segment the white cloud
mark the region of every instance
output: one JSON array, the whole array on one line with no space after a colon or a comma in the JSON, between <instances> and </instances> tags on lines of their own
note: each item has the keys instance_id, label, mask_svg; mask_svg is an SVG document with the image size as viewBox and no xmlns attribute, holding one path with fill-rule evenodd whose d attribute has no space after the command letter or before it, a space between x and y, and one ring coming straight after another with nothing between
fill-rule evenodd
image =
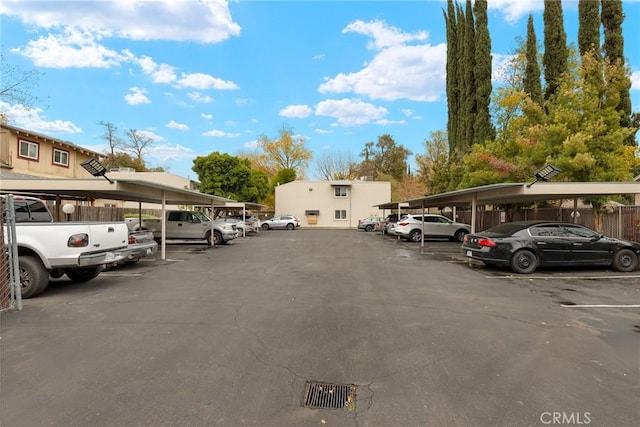
<instances>
[{"instance_id":1,"label":"white cloud","mask_svg":"<svg viewBox=\"0 0 640 427\"><path fill-rule=\"evenodd\" d=\"M280 111L279 114L280 116L294 118L305 118L309 116L312 112L311 108L306 105L289 105Z\"/></svg>"},{"instance_id":2,"label":"white cloud","mask_svg":"<svg viewBox=\"0 0 640 427\"><path fill-rule=\"evenodd\" d=\"M14 53L18 53L31 59L36 66L54 68L107 68L118 65L126 58L123 54L116 52L97 43L101 36L74 29L68 29L60 35L50 34L28 42L26 47L10 49Z\"/></svg>"},{"instance_id":3,"label":"white cloud","mask_svg":"<svg viewBox=\"0 0 640 427\"><path fill-rule=\"evenodd\" d=\"M382 107L376 107L375 105L361 101L357 99L343 99L341 100L326 100L319 103L315 106L315 114L321 116L328 116L338 120L332 126L350 126L366 124L382 119L388 112L386 108Z\"/></svg>"},{"instance_id":4,"label":"white cloud","mask_svg":"<svg viewBox=\"0 0 640 427\"><path fill-rule=\"evenodd\" d=\"M147 104L152 103L145 94L146 90L136 87L131 87L129 90L131 93L125 95L124 98L128 105L132 105Z\"/></svg>"},{"instance_id":5,"label":"white cloud","mask_svg":"<svg viewBox=\"0 0 640 427\"><path fill-rule=\"evenodd\" d=\"M232 20L227 1L219 0L200 0L196 2L189 0L155 0L75 1L76 2L4 0L0 5L0 14L16 17L29 25L49 29L68 27L89 29L107 34L114 37L137 40L159 40L194 41L208 43L219 42L240 34L241 27Z\"/></svg>"},{"instance_id":6,"label":"white cloud","mask_svg":"<svg viewBox=\"0 0 640 427\"><path fill-rule=\"evenodd\" d=\"M232 120L228 120L224 123L229 126L233 126L237 125L237 122Z\"/></svg>"},{"instance_id":7,"label":"white cloud","mask_svg":"<svg viewBox=\"0 0 640 427\"><path fill-rule=\"evenodd\" d=\"M68 134L81 133L82 129L71 122L72 121L56 120L48 121L42 117L43 111L41 108L30 108L19 104L13 105L0 101L0 111L6 115L8 123L38 132L47 133L64 133Z\"/></svg>"},{"instance_id":8,"label":"white cloud","mask_svg":"<svg viewBox=\"0 0 640 427\"><path fill-rule=\"evenodd\" d=\"M515 55L510 54L504 55L505 54L492 53L492 82L502 83L506 82L508 75L509 71L512 67L513 60L515 59Z\"/></svg>"},{"instance_id":9,"label":"white cloud","mask_svg":"<svg viewBox=\"0 0 640 427\"><path fill-rule=\"evenodd\" d=\"M154 142L160 142L165 141L165 138L157 134L150 130L138 130L137 133L142 136L150 139ZM154 148L155 150L155 145Z\"/></svg>"},{"instance_id":10,"label":"white cloud","mask_svg":"<svg viewBox=\"0 0 640 427\"><path fill-rule=\"evenodd\" d=\"M204 73L182 73L181 77L177 82L177 87L185 87L203 90L207 89L226 90L230 90L239 89L239 87L233 82L220 79Z\"/></svg>"},{"instance_id":11,"label":"white cloud","mask_svg":"<svg viewBox=\"0 0 640 427\"><path fill-rule=\"evenodd\" d=\"M150 56L144 56L140 58L134 59L140 66L143 72L151 78L154 83L164 83L168 84L174 82L176 79L175 67L167 64L156 64Z\"/></svg>"},{"instance_id":12,"label":"white cloud","mask_svg":"<svg viewBox=\"0 0 640 427\"><path fill-rule=\"evenodd\" d=\"M542 11L544 8L544 4L543 0L492 0L487 2L489 10L495 9L503 13L506 21L511 24L515 24L520 18L534 11Z\"/></svg>"},{"instance_id":13,"label":"white cloud","mask_svg":"<svg viewBox=\"0 0 640 427\"><path fill-rule=\"evenodd\" d=\"M636 71L631 74L631 89L634 90L640 90L640 71Z\"/></svg>"},{"instance_id":14,"label":"white cloud","mask_svg":"<svg viewBox=\"0 0 640 427\"><path fill-rule=\"evenodd\" d=\"M325 59L325 54L317 54L319 55L314 55L313 58L315 60L321 60Z\"/></svg>"},{"instance_id":15,"label":"white cloud","mask_svg":"<svg viewBox=\"0 0 640 427\"><path fill-rule=\"evenodd\" d=\"M244 143L243 146L248 149L256 149L260 147L260 141L258 140L252 140Z\"/></svg>"},{"instance_id":16,"label":"white cloud","mask_svg":"<svg viewBox=\"0 0 640 427\"><path fill-rule=\"evenodd\" d=\"M321 93L353 93L373 99L393 100L406 99L417 101L439 101L444 92L446 81L446 43L434 46L427 44L409 45L404 43L417 40L425 40L428 35L424 32L410 34L402 33L398 29L386 26L385 22L377 21L367 23L356 21L345 28L344 32L355 32L371 36L375 39L367 45L371 48L379 49L371 61L365 64L362 70L351 73L341 73L332 78L326 78L324 83L317 89Z\"/></svg>"},{"instance_id":17,"label":"white cloud","mask_svg":"<svg viewBox=\"0 0 640 427\"><path fill-rule=\"evenodd\" d=\"M404 120L394 120L382 119L375 122L375 123L379 125L387 125L402 124L406 124L406 121Z\"/></svg>"},{"instance_id":18,"label":"white cloud","mask_svg":"<svg viewBox=\"0 0 640 427\"><path fill-rule=\"evenodd\" d=\"M178 123L173 120L170 121L170 122L165 125L169 128L185 131L189 130L189 126L185 124Z\"/></svg>"},{"instance_id":19,"label":"white cloud","mask_svg":"<svg viewBox=\"0 0 640 427\"><path fill-rule=\"evenodd\" d=\"M203 133L202 136L213 137L220 137L235 138L241 135L238 133L230 133L220 130L215 129Z\"/></svg>"},{"instance_id":20,"label":"white cloud","mask_svg":"<svg viewBox=\"0 0 640 427\"><path fill-rule=\"evenodd\" d=\"M198 92L189 92L188 94L189 98L196 102L201 103L210 103L214 100L210 96L204 95Z\"/></svg>"},{"instance_id":21,"label":"white cloud","mask_svg":"<svg viewBox=\"0 0 640 427\"><path fill-rule=\"evenodd\" d=\"M318 128L317 127L314 131L318 134L329 134L335 132L332 130L326 130Z\"/></svg>"},{"instance_id":22,"label":"white cloud","mask_svg":"<svg viewBox=\"0 0 640 427\"><path fill-rule=\"evenodd\" d=\"M371 49L378 50L388 47L402 45L408 42L417 40L424 41L429 37L427 31L422 31L412 34L405 33L397 28L389 26L383 21L378 20L369 22L364 22L360 20L356 20L348 25L342 32L347 33L352 32L372 37L373 41L369 42L367 46Z\"/></svg>"},{"instance_id":23,"label":"white cloud","mask_svg":"<svg viewBox=\"0 0 640 427\"><path fill-rule=\"evenodd\" d=\"M213 115L211 114L201 113L201 117L207 119L207 120L211 120L213 117Z\"/></svg>"},{"instance_id":24,"label":"white cloud","mask_svg":"<svg viewBox=\"0 0 640 427\"><path fill-rule=\"evenodd\" d=\"M188 159L193 159L196 155L192 149L179 145L161 144L159 145L154 145L152 150L151 150L144 156L155 161L164 163L172 161Z\"/></svg>"}]
</instances>

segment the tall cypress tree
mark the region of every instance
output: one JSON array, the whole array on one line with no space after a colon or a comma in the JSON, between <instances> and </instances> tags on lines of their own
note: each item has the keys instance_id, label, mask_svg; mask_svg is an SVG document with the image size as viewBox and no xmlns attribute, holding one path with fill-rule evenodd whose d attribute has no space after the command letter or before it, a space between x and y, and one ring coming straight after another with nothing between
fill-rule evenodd
<instances>
[{"instance_id":1,"label":"tall cypress tree","mask_svg":"<svg viewBox=\"0 0 640 427\"><path fill-rule=\"evenodd\" d=\"M544 24L544 52L543 59L544 75L546 83L546 87L544 96L545 100L552 96L555 92L560 83L560 78L567 68L568 56L568 49L566 45L566 34L564 30L563 19L563 13L561 0L545 0L543 16Z\"/></svg>"},{"instance_id":2,"label":"tall cypress tree","mask_svg":"<svg viewBox=\"0 0 640 427\"><path fill-rule=\"evenodd\" d=\"M458 116L460 97L460 92L458 70L459 64L457 18L453 0L448 0L447 11L443 12L446 25L447 45L446 86L448 114L447 128L450 154L456 151L458 143Z\"/></svg>"},{"instance_id":3,"label":"tall cypress tree","mask_svg":"<svg viewBox=\"0 0 640 427\"><path fill-rule=\"evenodd\" d=\"M537 40L532 15L530 14L528 19L527 28L526 51L526 65L523 84L525 92L529 94L530 98L541 106L543 101L542 92L540 67L538 61Z\"/></svg>"},{"instance_id":4,"label":"tall cypress tree","mask_svg":"<svg viewBox=\"0 0 640 427\"><path fill-rule=\"evenodd\" d=\"M599 54L600 42L600 18L599 9L600 5L598 1L590 0L579 0L578 7L579 20L578 39L578 47L581 56L593 49L596 50L593 52Z\"/></svg>"},{"instance_id":5,"label":"tall cypress tree","mask_svg":"<svg viewBox=\"0 0 640 427\"><path fill-rule=\"evenodd\" d=\"M601 18L604 30L604 42L603 47L605 59L609 64L619 63L624 66L624 39L622 33L622 25L624 18L621 0L602 0L601 4L602 10ZM617 109L621 115L621 126L626 127L631 126L631 111L632 109L629 90L631 86L630 79L627 79L628 83L620 92L620 101ZM625 144L630 145L635 145L635 133L625 140Z\"/></svg>"},{"instance_id":6,"label":"tall cypress tree","mask_svg":"<svg viewBox=\"0 0 640 427\"><path fill-rule=\"evenodd\" d=\"M474 125L474 142L479 143L483 143L488 140L493 139L494 135L489 109L492 89L491 74L492 63L491 58L491 42L488 25L487 8L487 0L476 0L474 4L475 22L475 63L474 76L476 88L476 113Z\"/></svg>"},{"instance_id":7,"label":"tall cypress tree","mask_svg":"<svg viewBox=\"0 0 640 427\"><path fill-rule=\"evenodd\" d=\"M463 126L464 130L462 144L462 148L465 153L471 148L474 140L474 126L476 111L477 111L476 102L475 62L475 35L474 20L471 0L467 0L465 10L465 32L464 37L465 41L464 48L464 56L462 60L464 71L464 91L461 100L463 104Z\"/></svg>"},{"instance_id":8,"label":"tall cypress tree","mask_svg":"<svg viewBox=\"0 0 640 427\"><path fill-rule=\"evenodd\" d=\"M466 75L464 58L466 37L466 24L464 11L462 7L458 4L456 9L458 38L458 48L457 52L458 58L458 68L457 72L459 85L459 100L457 113L457 138L455 155L460 158L465 153L465 138L466 130L464 116L465 109L464 98L467 91L467 87L468 83L465 79Z\"/></svg>"}]
</instances>

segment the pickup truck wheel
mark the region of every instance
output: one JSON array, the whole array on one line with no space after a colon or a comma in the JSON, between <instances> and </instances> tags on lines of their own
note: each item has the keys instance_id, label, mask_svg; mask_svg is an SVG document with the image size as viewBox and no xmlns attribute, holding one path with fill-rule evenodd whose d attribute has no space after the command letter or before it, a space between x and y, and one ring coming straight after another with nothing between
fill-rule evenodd
<instances>
[{"instance_id":1,"label":"pickup truck wheel","mask_svg":"<svg viewBox=\"0 0 640 427\"><path fill-rule=\"evenodd\" d=\"M86 282L98 276L102 269L100 265L95 267L91 267L69 270L65 271L68 278L75 282Z\"/></svg>"},{"instance_id":2,"label":"pickup truck wheel","mask_svg":"<svg viewBox=\"0 0 640 427\"><path fill-rule=\"evenodd\" d=\"M213 246L216 244L215 239L212 239L211 237L211 233L210 231L205 234L205 239L207 243L207 246Z\"/></svg>"},{"instance_id":3,"label":"pickup truck wheel","mask_svg":"<svg viewBox=\"0 0 640 427\"><path fill-rule=\"evenodd\" d=\"M33 297L39 294L45 290L48 284L49 275L40 260L32 256L19 257L19 271L21 290L21 296L25 299Z\"/></svg>"}]
</instances>

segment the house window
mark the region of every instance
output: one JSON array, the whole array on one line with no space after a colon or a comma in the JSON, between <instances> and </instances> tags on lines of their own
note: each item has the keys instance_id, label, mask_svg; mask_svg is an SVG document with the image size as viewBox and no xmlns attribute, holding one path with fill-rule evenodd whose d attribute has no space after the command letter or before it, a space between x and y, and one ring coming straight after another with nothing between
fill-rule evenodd
<instances>
[{"instance_id":1,"label":"house window","mask_svg":"<svg viewBox=\"0 0 640 427\"><path fill-rule=\"evenodd\" d=\"M34 160L38 160L38 154L39 148L38 144L30 141L19 140L19 157L22 157Z\"/></svg>"},{"instance_id":2,"label":"house window","mask_svg":"<svg viewBox=\"0 0 640 427\"><path fill-rule=\"evenodd\" d=\"M334 216L335 220L346 220L347 218L347 211L345 210L335 210L334 212Z\"/></svg>"},{"instance_id":3,"label":"house window","mask_svg":"<svg viewBox=\"0 0 640 427\"><path fill-rule=\"evenodd\" d=\"M65 166L69 166L69 152L54 148L53 153L53 163L57 165Z\"/></svg>"},{"instance_id":4,"label":"house window","mask_svg":"<svg viewBox=\"0 0 640 427\"><path fill-rule=\"evenodd\" d=\"M347 188L345 187L334 187L334 193L335 197L339 197L346 198L347 196Z\"/></svg>"}]
</instances>

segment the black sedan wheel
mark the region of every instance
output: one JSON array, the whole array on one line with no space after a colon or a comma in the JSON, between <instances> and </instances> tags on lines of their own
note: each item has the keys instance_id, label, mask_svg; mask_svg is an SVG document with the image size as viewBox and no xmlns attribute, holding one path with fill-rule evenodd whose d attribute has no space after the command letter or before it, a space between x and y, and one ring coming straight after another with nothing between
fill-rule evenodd
<instances>
[{"instance_id":1,"label":"black sedan wheel","mask_svg":"<svg viewBox=\"0 0 640 427\"><path fill-rule=\"evenodd\" d=\"M511 260L511 267L514 272L520 274L529 274L533 272L537 267L538 263L536 255L532 252L528 250L518 250L513 256Z\"/></svg>"},{"instance_id":2,"label":"black sedan wheel","mask_svg":"<svg viewBox=\"0 0 640 427\"><path fill-rule=\"evenodd\" d=\"M622 249L614 254L613 263L613 268L618 271L623 272L632 272L637 268L638 264L638 258L632 250L628 249Z\"/></svg>"}]
</instances>

